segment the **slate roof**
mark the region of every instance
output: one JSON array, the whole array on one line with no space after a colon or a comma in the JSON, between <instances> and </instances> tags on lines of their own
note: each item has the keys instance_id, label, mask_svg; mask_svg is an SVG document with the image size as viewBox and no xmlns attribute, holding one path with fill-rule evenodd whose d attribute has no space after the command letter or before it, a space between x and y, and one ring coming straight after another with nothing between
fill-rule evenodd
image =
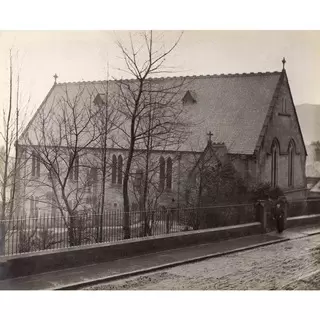
<instances>
[{"instance_id":1,"label":"slate roof","mask_svg":"<svg viewBox=\"0 0 320 320\"><path fill-rule=\"evenodd\" d=\"M184 78L188 79L185 90L181 96L181 100L188 90L196 96L196 103L185 106L189 117L195 123L192 127L190 137L179 149L185 151L203 151L206 146L209 131L213 132L212 143L224 143L229 153L234 154L245 154L250 155L254 153L263 125L280 78L282 72L267 72L265 73L252 73L220 75L194 76ZM83 90L82 97L83 102L93 101L97 94L105 91L106 81L97 81L95 82L83 82L59 83L53 86L40 109L53 104L58 97L64 94L64 89L67 88L69 97L73 97L79 92L79 88ZM153 80L165 85L176 81L180 77L157 78ZM109 81L109 91L115 90L114 81ZM32 121L36 118L37 113Z\"/></svg>"}]
</instances>

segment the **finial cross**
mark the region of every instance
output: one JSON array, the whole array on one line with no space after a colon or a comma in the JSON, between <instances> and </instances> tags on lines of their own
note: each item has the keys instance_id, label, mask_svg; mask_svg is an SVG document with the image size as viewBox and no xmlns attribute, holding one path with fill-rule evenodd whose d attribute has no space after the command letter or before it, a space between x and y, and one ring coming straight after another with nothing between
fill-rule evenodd
<instances>
[{"instance_id":1,"label":"finial cross","mask_svg":"<svg viewBox=\"0 0 320 320\"><path fill-rule=\"evenodd\" d=\"M55 80L54 84L55 83L56 85L58 76L57 74L53 74L55 75L53 76Z\"/></svg>"},{"instance_id":2,"label":"finial cross","mask_svg":"<svg viewBox=\"0 0 320 320\"><path fill-rule=\"evenodd\" d=\"M210 130L208 134L207 134L209 138L209 141L211 141L213 135L211 131Z\"/></svg>"},{"instance_id":3,"label":"finial cross","mask_svg":"<svg viewBox=\"0 0 320 320\"><path fill-rule=\"evenodd\" d=\"M285 65L286 61L285 57L282 59L283 69L285 69Z\"/></svg>"}]
</instances>

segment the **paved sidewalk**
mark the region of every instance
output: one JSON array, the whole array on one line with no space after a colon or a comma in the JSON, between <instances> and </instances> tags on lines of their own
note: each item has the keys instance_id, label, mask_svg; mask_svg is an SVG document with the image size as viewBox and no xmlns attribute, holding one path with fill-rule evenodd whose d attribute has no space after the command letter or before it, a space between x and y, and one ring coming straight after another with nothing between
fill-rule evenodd
<instances>
[{"instance_id":1,"label":"paved sidewalk","mask_svg":"<svg viewBox=\"0 0 320 320\"><path fill-rule=\"evenodd\" d=\"M307 228L297 228L286 231L281 235L274 233L245 237L218 242L183 248L166 251L113 261L57 271L24 277L0 281L0 290L46 290L69 289L75 289L80 288L86 285L98 283L103 280L106 281L119 279L128 276L136 275L179 265L198 261L213 257L250 249L298 238L320 233L320 228L311 227Z\"/></svg>"}]
</instances>

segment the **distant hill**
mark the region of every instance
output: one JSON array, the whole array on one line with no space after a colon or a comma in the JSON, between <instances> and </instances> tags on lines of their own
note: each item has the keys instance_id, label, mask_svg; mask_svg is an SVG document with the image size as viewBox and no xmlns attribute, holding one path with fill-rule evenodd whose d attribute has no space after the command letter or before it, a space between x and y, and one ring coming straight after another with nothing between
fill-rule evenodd
<instances>
[{"instance_id":1,"label":"distant hill","mask_svg":"<svg viewBox=\"0 0 320 320\"><path fill-rule=\"evenodd\" d=\"M313 141L315 141L320 140L320 105L310 104L302 104L296 106L297 116L298 114L299 121L304 139L306 145L308 145Z\"/></svg>"}]
</instances>

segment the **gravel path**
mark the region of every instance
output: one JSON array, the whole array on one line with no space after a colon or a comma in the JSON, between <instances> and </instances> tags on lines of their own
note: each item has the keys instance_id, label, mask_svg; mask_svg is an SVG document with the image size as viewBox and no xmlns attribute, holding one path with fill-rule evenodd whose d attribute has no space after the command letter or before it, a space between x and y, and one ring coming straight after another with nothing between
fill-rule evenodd
<instances>
[{"instance_id":1,"label":"gravel path","mask_svg":"<svg viewBox=\"0 0 320 320\"><path fill-rule=\"evenodd\" d=\"M320 270L320 234L308 237L289 241L248 251L236 253L221 257L210 259L200 262L172 268L165 271L161 271L150 274L97 285L86 288L85 290L231 290L235 289L240 290L264 290L287 289L300 289L303 283L303 290L307 289L308 285L300 280L300 287L294 284L296 280L310 273ZM310 289L314 289L314 282L310 283Z\"/></svg>"}]
</instances>

